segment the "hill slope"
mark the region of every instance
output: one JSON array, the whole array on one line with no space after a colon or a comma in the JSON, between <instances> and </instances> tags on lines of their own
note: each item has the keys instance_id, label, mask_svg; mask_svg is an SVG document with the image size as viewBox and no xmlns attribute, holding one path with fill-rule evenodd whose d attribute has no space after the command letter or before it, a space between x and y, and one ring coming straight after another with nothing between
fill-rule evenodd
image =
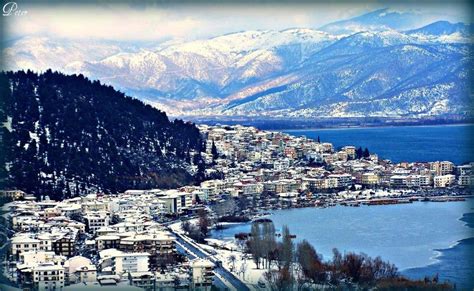
<instances>
[{"instance_id":1,"label":"hill slope","mask_svg":"<svg viewBox=\"0 0 474 291\"><path fill-rule=\"evenodd\" d=\"M0 120L5 124L2 128L3 158L6 165L2 170L7 177L5 182L8 186L18 188L37 195L49 195L59 199L91 191L117 192L130 188L155 187L173 187L193 182L194 167L190 166L192 160L200 163L200 155L193 155L201 150L202 142L199 130L192 124L178 120L170 122L165 113L144 104L96 81L92 82L81 75L68 76L48 70L44 74L38 75L29 71L0 73L0 89L1 110Z\"/></svg>"}]
</instances>

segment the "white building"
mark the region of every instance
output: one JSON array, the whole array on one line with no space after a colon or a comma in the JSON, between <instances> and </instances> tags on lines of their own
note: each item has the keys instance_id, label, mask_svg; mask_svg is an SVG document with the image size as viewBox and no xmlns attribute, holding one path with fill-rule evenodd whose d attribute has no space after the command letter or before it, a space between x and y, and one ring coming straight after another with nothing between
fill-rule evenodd
<instances>
[{"instance_id":1,"label":"white building","mask_svg":"<svg viewBox=\"0 0 474 291\"><path fill-rule=\"evenodd\" d=\"M141 252L124 253L124 252L114 249L110 249L99 252L101 258L100 262L103 271L108 269L112 274L121 276L125 273L132 272L149 272L149 253Z\"/></svg>"},{"instance_id":2,"label":"white building","mask_svg":"<svg viewBox=\"0 0 474 291\"><path fill-rule=\"evenodd\" d=\"M40 246L40 242L38 239L32 238L28 235L18 235L14 236L11 240L11 252L13 256L19 257L20 254L24 252L29 252L33 251L42 250L46 251L51 250L51 248L47 249L41 249Z\"/></svg>"},{"instance_id":3,"label":"white building","mask_svg":"<svg viewBox=\"0 0 474 291\"><path fill-rule=\"evenodd\" d=\"M44 263L32 268L33 280L34 288L37 290L61 290L64 286L65 280L64 267L60 265L56 265L53 263Z\"/></svg>"},{"instance_id":4,"label":"white building","mask_svg":"<svg viewBox=\"0 0 474 291\"><path fill-rule=\"evenodd\" d=\"M352 185L352 176L349 174L333 174L328 176L329 179L336 179L337 181L337 185L334 187L329 187L332 188L343 188L348 187Z\"/></svg>"},{"instance_id":5,"label":"white building","mask_svg":"<svg viewBox=\"0 0 474 291\"><path fill-rule=\"evenodd\" d=\"M212 281L214 274L213 270L214 266L215 265L211 262L207 260L203 259L197 259L193 261L192 261L190 265L191 266L192 276L192 280L193 286L194 288L204 286L208 286L212 285Z\"/></svg>"},{"instance_id":6,"label":"white building","mask_svg":"<svg viewBox=\"0 0 474 291\"><path fill-rule=\"evenodd\" d=\"M448 175L435 176L434 179L434 187L437 188L443 188L453 184L455 181L455 175L450 174Z\"/></svg>"},{"instance_id":7,"label":"white building","mask_svg":"<svg viewBox=\"0 0 474 291\"><path fill-rule=\"evenodd\" d=\"M94 212L96 213L91 213L87 214L84 218L86 223L86 231L92 234L95 234L97 230L103 227L105 227L109 225L109 218L107 214L103 212Z\"/></svg>"},{"instance_id":8,"label":"white building","mask_svg":"<svg viewBox=\"0 0 474 291\"><path fill-rule=\"evenodd\" d=\"M469 186L474 185L474 176L472 175L462 175L458 177L458 185L463 186Z\"/></svg>"},{"instance_id":9,"label":"white building","mask_svg":"<svg viewBox=\"0 0 474 291\"><path fill-rule=\"evenodd\" d=\"M65 269L65 277L68 284L82 283L86 284L89 283L93 283L97 281L97 271L96 266L92 263L90 259L80 256L75 256L66 261L64 265Z\"/></svg>"},{"instance_id":10,"label":"white building","mask_svg":"<svg viewBox=\"0 0 474 291\"><path fill-rule=\"evenodd\" d=\"M454 164L452 162L448 161L439 161L435 162L431 162L430 164L430 168L435 174L436 175L440 176L452 173L454 168Z\"/></svg>"}]
</instances>

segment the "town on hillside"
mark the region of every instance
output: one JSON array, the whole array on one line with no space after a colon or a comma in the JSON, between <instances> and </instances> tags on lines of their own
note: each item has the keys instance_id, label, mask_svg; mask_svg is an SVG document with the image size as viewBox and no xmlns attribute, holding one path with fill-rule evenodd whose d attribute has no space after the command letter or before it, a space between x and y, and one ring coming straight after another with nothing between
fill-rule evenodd
<instances>
[{"instance_id":1,"label":"town on hillside","mask_svg":"<svg viewBox=\"0 0 474 291\"><path fill-rule=\"evenodd\" d=\"M178 289L209 290L213 288L236 290L255 290L268 287L271 280L258 265L249 234L241 234L232 244L207 237L212 228L219 228L231 223L257 221L266 221L262 217L276 209L299 207L328 207L339 205L351 207L424 201L440 202L462 200L471 195L470 188L474 183L472 168L474 163L457 165L449 161L415 162L394 163L365 149L349 145L338 149L328 142L293 136L285 133L260 130L254 127L215 125L199 125L199 129L207 143L202 155L208 165L206 176L214 179L176 189L133 189L114 194L93 193L56 202L45 195L40 199L16 189L7 189L0 191L2 201L1 250L4 260L1 266L1 278L4 283L13 283L24 290L79 290L83 288L121 287L127 290L174 290Z\"/></svg>"}]
</instances>

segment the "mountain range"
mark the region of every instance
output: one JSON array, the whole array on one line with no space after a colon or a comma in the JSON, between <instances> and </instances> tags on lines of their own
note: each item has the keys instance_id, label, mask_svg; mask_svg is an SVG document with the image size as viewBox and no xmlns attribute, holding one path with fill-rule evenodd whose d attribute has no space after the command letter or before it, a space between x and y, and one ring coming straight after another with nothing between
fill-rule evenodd
<instances>
[{"instance_id":1,"label":"mountain range","mask_svg":"<svg viewBox=\"0 0 474 291\"><path fill-rule=\"evenodd\" d=\"M4 51L9 69L28 69L43 71L49 68L68 73L80 73L92 79L98 79L173 115L216 116L261 116L311 118L318 117L364 117L369 116L392 117L415 117L470 114L469 76L471 72L471 25L439 21L420 27L413 27L419 15L382 9L357 17L328 24L319 28L295 28L278 31L243 31L201 40L135 44L115 42L92 41L85 43L81 40L59 39L44 37L26 37L11 42Z\"/></svg>"}]
</instances>

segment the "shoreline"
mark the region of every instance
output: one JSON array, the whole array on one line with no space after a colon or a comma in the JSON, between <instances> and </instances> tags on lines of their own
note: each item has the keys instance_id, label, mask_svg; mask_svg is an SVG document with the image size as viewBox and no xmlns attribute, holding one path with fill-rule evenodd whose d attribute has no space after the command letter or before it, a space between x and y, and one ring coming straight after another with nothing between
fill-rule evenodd
<instances>
[{"instance_id":1,"label":"shoreline","mask_svg":"<svg viewBox=\"0 0 474 291\"><path fill-rule=\"evenodd\" d=\"M297 129L292 128L284 129L286 128L278 129L265 129L271 131L276 130L288 133L294 132L305 131L313 131L318 130L322 131L339 130L364 129L378 129L376 128L384 129L389 128L412 127L447 127L470 126L474 126L474 123L442 123L438 124L409 124L397 125L391 124L387 125L361 126L345 126L323 127L312 127Z\"/></svg>"},{"instance_id":2,"label":"shoreline","mask_svg":"<svg viewBox=\"0 0 474 291\"><path fill-rule=\"evenodd\" d=\"M474 233L469 237L463 238L456 241L447 247L443 248L432 249L432 251L436 254L431 258L433 262L429 264L423 266L413 267L406 268L402 270L400 270L401 273L410 271L411 270L421 269L441 263L442 263L442 260L440 259L444 254L447 250L449 250L453 249L457 247L462 243L467 240L474 239ZM470 227L468 222L464 221L463 218L464 218L466 214L470 214L474 212L466 212L461 215L457 220L463 222L465 226L469 229L474 229L474 227Z\"/></svg>"},{"instance_id":3,"label":"shoreline","mask_svg":"<svg viewBox=\"0 0 474 291\"><path fill-rule=\"evenodd\" d=\"M427 263L422 265L414 266L409 266L399 270L400 274L409 276L405 274L408 272L414 272L417 270L422 270L431 266L443 263L442 257L447 250L453 249L457 247L465 241L474 239L474 232L473 234L459 239L452 242L447 246L445 247L442 246L434 249L429 249L429 251L433 252L433 255L429 257ZM226 225L223 229L213 231L219 231L224 229L228 229L238 225L251 225L254 219L262 217L261 215L251 215L251 221ZM462 213L462 215L455 220L459 221L463 223L467 230L474 228L469 226L469 222L463 220L464 217L469 214L474 212L472 209L466 209L466 212ZM223 242L223 243L236 240L234 236L224 237L218 237L216 232L216 236L212 236L211 238ZM337 206L346 207L353 207L339 203L336 204L326 207L311 206L307 207L300 207L303 208L319 208L323 209ZM288 208L277 209L276 211L281 211L299 209L301 208L292 207ZM405 203L400 203L396 204L386 204L374 205L377 206L386 206L402 204L407 204ZM421 203L425 202L440 203L436 201L425 201L417 200L412 202L421 202ZM467 200L451 200L449 201L442 201L445 202L464 202ZM464 198L469 199L474 199L474 195L465 195ZM269 215L265 215L265 217L272 216L276 210L272 210ZM435 275L433 274L425 274L428 275ZM363 205L368 207L370 205Z\"/></svg>"},{"instance_id":4,"label":"shoreline","mask_svg":"<svg viewBox=\"0 0 474 291\"><path fill-rule=\"evenodd\" d=\"M440 126L465 126L474 125L473 119L437 119L433 120L427 119L406 119L388 118L366 117L317 118L270 118L252 118L246 117L224 118L214 118L182 116L175 116L170 118L180 119L192 122L196 124L200 124L212 126L217 125L226 125L230 126L239 125L254 127L262 130L273 131L289 131L318 130L367 128L409 127L422 127L429 126L433 127Z\"/></svg>"}]
</instances>

